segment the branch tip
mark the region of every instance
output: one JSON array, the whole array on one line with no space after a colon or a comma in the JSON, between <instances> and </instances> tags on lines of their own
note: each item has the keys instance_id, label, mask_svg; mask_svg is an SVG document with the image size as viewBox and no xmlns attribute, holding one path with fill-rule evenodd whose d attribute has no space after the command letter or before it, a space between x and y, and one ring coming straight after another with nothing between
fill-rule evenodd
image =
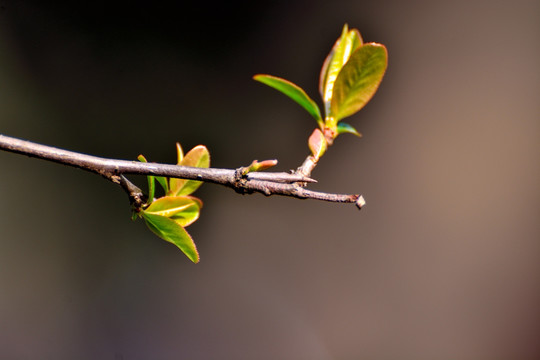
<instances>
[{"instance_id":1,"label":"branch tip","mask_svg":"<svg viewBox=\"0 0 540 360\"><path fill-rule=\"evenodd\" d=\"M366 206L366 202L363 196L359 195L355 203L355 204L360 211L365 204Z\"/></svg>"}]
</instances>

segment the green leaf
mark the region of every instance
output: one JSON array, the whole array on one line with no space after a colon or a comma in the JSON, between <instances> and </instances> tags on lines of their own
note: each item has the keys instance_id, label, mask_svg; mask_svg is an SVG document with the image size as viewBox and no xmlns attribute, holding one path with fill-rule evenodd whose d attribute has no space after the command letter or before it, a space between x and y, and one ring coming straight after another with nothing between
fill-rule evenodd
<instances>
[{"instance_id":1,"label":"green leaf","mask_svg":"<svg viewBox=\"0 0 540 360\"><path fill-rule=\"evenodd\" d=\"M357 29L348 30L347 24L345 24L342 31L342 34L336 42L324 62L321 70L319 82L319 91L324 102L326 118L332 116L330 103L332 98L334 85L339 73L350 57L352 53L362 45L362 39Z\"/></svg>"},{"instance_id":2,"label":"green leaf","mask_svg":"<svg viewBox=\"0 0 540 360\"><path fill-rule=\"evenodd\" d=\"M274 76L262 74L258 74L253 77L255 80L267 85L281 92L289 97L300 105L311 114L320 125L322 122L322 117L318 105L308 96L304 90L295 84L287 80Z\"/></svg>"},{"instance_id":3,"label":"green leaf","mask_svg":"<svg viewBox=\"0 0 540 360\"><path fill-rule=\"evenodd\" d=\"M148 208L143 211L147 214L151 214L163 216L171 219L178 223L179 225L184 227L191 224L199 218L200 210L202 206L202 202L197 198L189 196L181 196L177 197L167 196L155 200Z\"/></svg>"},{"instance_id":4,"label":"green leaf","mask_svg":"<svg viewBox=\"0 0 540 360\"><path fill-rule=\"evenodd\" d=\"M352 115L362 108L371 98L377 90L385 72L387 65L387 53L386 49L382 44L370 43L362 46L354 52L339 74L334 85L333 95L331 101L331 111L337 121Z\"/></svg>"},{"instance_id":5,"label":"green leaf","mask_svg":"<svg viewBox=\"0 0 540 360\"><path fill-rule=\"evenodd\" d=\"M155 177L150 175L148 176L147 176L149 192L148 197L148 203L150 203L154 200L155 194ZM142 162L146 163L147 162L146 158L142 155L139 155L138 158L139 161Z\"/></svg>"},{"instance_id":6,"label":"green leaf","mask_svg":"<svg viewBox=\"0 0 540 360\"><path fill-rule=\"evenodd\" d=\"M149 191L148 200L149 204L150 203L152 202L155 196L155 181L156 179L161 186L167 194L168 190L168 183L166 178L157 176L147 175ZM138 160L141 162L147 162L146 158L142 155L138 155Z\"/></svg>"},{"instance_id":7,"label":"green leaf","mask_svg":"<svg viewBox=\"0 0 540 360\"><path fill-rule=\"evenodd\" d=\"M189 151L183 158L178 165L194 167L207 168L210 166L210 157L208 149L202 145L198 145ZM173 196L188 195L192 193L202 185L201 181L181 179L172 178L170 179L171 187L168 194Z\"/></svg>"},{"instance_id":8,"label":"green leaf","mask_svg":"<svg viewBox=\"0 0 540 360\"><path fill-rule=\"evenodd\" d=\"M156 176L156 179L163 189L165 193L168 193L169 189L168 181L166 177Z\"/></svg>"},{"instance_id":9,"label":"green leaf","mask_svg":"<svg viewBox=\"0 0 540 360\"><path fill-rule=\"evenodd\" d=\"M344 133L350 133L355 135L359 137L362 137L362 134L358 132L355 128L348 124L343 122L340 122L337 126L337 131L338 135Z\"/></svg>"},{"instance_id":10,"label":"green leaf","mask_svg":"<svg viewBox=\"0 0 540 360\"><path fill-rule=\"evenodd\" d=\"M142 215L149 229L162 239L172 243L182 250L189 259L195 263L198 263L200 259L197 249L189 233L181 226L174 221L166 217L145 212Z\"/></svg>"}]
</instances>

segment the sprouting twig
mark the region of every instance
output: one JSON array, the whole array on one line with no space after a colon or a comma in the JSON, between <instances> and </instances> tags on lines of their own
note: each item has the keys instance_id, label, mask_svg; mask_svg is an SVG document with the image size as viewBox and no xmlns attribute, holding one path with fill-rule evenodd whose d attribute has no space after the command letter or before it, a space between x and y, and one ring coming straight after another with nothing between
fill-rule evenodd
<instances>
[{"instance_id":1,"label":"sprouting twig","mask_svg":"<svg viewBox=\"0 0 540 360\"><path fill-rule=\"evenodd\" d=\"M244 194L258 192L268 196L273 195L289 196L302 199L313 199L333 202L354 203L360 208L364 204L363 199L360 195L348 195L325 193L306 189L301 185L316 181L308 176L299 173L271 172L251 172L244 174L245 166L237 169L201 168L154 163L149 163L103 158L57 148L11 137L0 134L0 149L83 169L98 174L119 185L126 191L135 207L140 207L144 201L142 191L126 179L124 175L132 174L162 176L194 180L219 184L232 188L238 192Z\"/></svg>"}]
</instances>

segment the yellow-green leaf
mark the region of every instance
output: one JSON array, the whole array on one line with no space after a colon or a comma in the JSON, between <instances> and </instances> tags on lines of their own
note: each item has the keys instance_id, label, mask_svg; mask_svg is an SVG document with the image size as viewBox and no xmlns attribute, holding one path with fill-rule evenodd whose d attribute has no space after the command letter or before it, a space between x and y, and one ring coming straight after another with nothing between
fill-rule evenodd
<instances>
[{"instance_id":1,"label":"yellow-green leaf","mask_svg":"<svg viewBox=\"0 0 540 360\"><path fill-rule=\"evenodd\" d=\"M200 210L202 207L202 201L196 197L188 196L181 196L177 197L167 196L155 200L148 208L143 211L149 214L153 214L167 217L175 221L181 226L185 227L188 226L194 222L199 218Z\"/></svg>"},{"instance_id":2,"label":"yellow-green leaf","mask_svg":"<svg viewBox=\"0 0 540 360\"><path fill-rule=\"evenodd\" d=\"M253 161L249 166L244 168L242 175L246 175L251 172L263 171L268 169L276 165L277 165L278 161L274 159L270 160L264 160L260 162L257 160L253 160Z\"/></svg>"},{"instance_id":3,"label":"yellow-green leaf","mask_svg":"<svg viewBox=\"0 0 540 360\"><path fill-rule=\"evenodd\" d=\"M210 166L210 157L208 149L202 145L198 145L192 149L186 154L178 165L194 167L207 168ZM201 181L181 179L171 178L170 181L170 188L169 195L175 196L188 195L192 193L202 185Z\"/></svg>"},{"instance_id":4,"label":"yellow-green leaf","mask_svg":"<svg viewBox=\"0 0 540 360\"><path fill-rule=\"evenodd\" d=\"M274 76L262 74L258 74L253 77L255 80L267 85L281 92L289 97L300 105L311 114L320 125L322 122L322 117L318 105L308 96L304 90L295 84L287 80Z\"/></svg>"},{"instance_id":5,"label":"yellow-green leaf","mask_svg":"<svg viewBox=\"0 0 540 360\"><path fill-rule=\"evenodd\" d=\"M331 111L337 121L352 115L362 108L373 96L381 82L387 66L387 53L386 49L382 44L370 43L362 46L355 51L340 72L335 82L331 104Z\"/></svg>"},{"instance_id":6,"label":"yellow-green leaf","mask_svg":"<svg viewBox=\"0 0 540 360\"><path fill-rule=\"evenodd\" d=\"M200 259L196 246L188 232L181 226L174 221L164 216L143 212L142 216L149 229L162 239L172 243L178 247L189 259L195 263L198 263Z\"/></svg>"},{"instance_id":7,"label":"yellow-green leaf","mask_svg":"<svg viewBox=\"0 0 540 360\"><path fill-rule=\"evenodd\" d=\"M177 153L177 164L180 165L182 161L184 156L182 148L179 142L176 143Z\"/></svg>"},{"instance_id":8,"label":"yellow-green leaf","mask_svg":"<svg viewBox=\"0 0 540 360\"><path fill-rule=\"evenodd\" d=\"M332 116L330 103L332 98L334 85L339 73L350 57L352 53L362 45L362 39L357 29L348 30L347 24L345 24L340 37L336 42L324 62L321 70L319 82L319 91L323 100L325 109L325 113L328 118Z\"/></svg>"},{"instance_id":9,"label":"yellow-green leaf","mask_svg":"<svg viewBox=\"0 0 540 360\"><path fill-rule=\"evenodd\" d=\"M169 218L174 221L182 227L186 227L198 220L201 206L202 206L202 202L197 203L194 203L188 207L181 211L174 214L174 215Z\"/></svg>"}]
</instances>

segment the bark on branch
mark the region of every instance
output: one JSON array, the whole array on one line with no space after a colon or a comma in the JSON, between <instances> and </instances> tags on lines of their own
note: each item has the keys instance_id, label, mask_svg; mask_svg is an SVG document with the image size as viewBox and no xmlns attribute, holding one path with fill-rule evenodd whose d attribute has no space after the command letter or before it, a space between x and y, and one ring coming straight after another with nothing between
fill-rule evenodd
<instances>
[{"instance_id":1,"label":"bark on branch","mask_svg":"<svg viewBox=\"0 0 540 360\"><path fill-rule=\"evenodd\" d=\"M130 174L164 176L169 177L196 180L218 184L229 187L242 194L249 194L258 192L268 196L273 195L288 196L303 199L313 199L333 202L354 203L359 209L366 203L361 195L334 194L309 190L302 187L307 183L317 181L299 172L294 173L276 172L250 172L244 175L246 167L241 167L237 169L199 168L155 163L151 163L103 158L57 148L11 137L0 134L0 149L11 152L51 161L89 171L98 174L119 185L127 192L133 205L141 207L145 200L142 191L123 176Z\"/></svg>"}]
</instances>

